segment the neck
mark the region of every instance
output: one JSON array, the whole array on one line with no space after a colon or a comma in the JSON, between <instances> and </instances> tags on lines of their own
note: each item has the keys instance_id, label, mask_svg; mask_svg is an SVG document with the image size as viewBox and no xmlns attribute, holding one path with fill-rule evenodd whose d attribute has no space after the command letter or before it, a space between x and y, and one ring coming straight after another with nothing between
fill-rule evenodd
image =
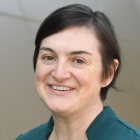
<instances>
[{"instance_id":1,"label":"neck","mask_svg":"<svg viewBox=\"0 0 140 140\"><path fill-rule=\"evenodd\" d=\"M51 135L51 139L49 140L86 140L86 131L89 126L91 123L103 109L103 105L101 104L99 105L95 106L97 107L88 108L84 111L76 113L75 113L72 115L69 114L67 118L67 116L60 116L56 114L52 113L54 121L54 129Z\"/></svg>"}]
</instances>

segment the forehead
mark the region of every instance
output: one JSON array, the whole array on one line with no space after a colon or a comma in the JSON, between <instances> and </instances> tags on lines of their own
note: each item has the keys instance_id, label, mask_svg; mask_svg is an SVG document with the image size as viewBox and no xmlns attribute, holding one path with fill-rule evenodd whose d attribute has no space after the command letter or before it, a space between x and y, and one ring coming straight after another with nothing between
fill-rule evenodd
<instances>
[{"instance_id":1,"label":"forehead","mask_svg":"<svg viewBox=\"0 0 140 140\"><path fill-rule=\"evenodd\" d=\"M70 51L75 49L76 50L83 49L81 50L92 51L90 50L94 51L99 49L100 44L93 29L86 27L72 27L68 28L59 32L49 36L43 39L41 43L41 47L48 47L52 48L56 50L57 49L61 49L61 47L64 52L64 50L68 50Z\"/></svg>"}]
</instances>

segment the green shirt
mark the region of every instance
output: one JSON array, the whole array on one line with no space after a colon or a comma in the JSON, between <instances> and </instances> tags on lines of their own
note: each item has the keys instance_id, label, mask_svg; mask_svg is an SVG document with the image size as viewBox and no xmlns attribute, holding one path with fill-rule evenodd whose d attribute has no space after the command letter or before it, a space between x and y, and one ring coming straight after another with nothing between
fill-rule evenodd
<instances>
[{"instance_id":1,"label":"green shirt","mask_svg":"<svg viewBox=\"0 0 140 140\"><path fill-rule=\"evenodd\" d=\"M110 107L104 107L103 111L98 115L92 123L91 123L86 132L88 139L89 140L140 140L140 131L135 128L129 124L120 119L112 110ZM47 140L48 137L51 133L53 129L54 122L52 116L49 121L49 122L39 126L40 127L35 128L28 132L24 134L19 136L16 140Z\"/></svg>"}]
</instances>

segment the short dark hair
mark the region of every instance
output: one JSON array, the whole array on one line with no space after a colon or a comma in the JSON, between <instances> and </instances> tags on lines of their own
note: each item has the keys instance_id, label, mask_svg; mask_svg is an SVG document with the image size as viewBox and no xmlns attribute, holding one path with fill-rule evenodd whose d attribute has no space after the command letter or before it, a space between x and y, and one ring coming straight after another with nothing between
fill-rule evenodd
<instances>
[{"instance_id":1,"label":"short dark hair","mask_svg":"<svg viewBox=\"0 0 140 140\"><path fill-rule=\"evenodd\" d=\"M115 58L119 61L119 65L117 69L114 74L113 80L112 81L107 87L101 88L101 98L103 102L106 98L108 91L108 89L112 87L116 90L117 90L116 84L116 79L119 73L121 65L121 62L120 51L118 43L117 38L112 25L110 21L106 15L102 12L98 11L93 12L91 8L87 6L79 4L73 4L58 9L52 13L44 20L39 29L36 36L35 43L36 48L35 49L34 53L33 62L34 70L36 70L36 65L40 47L41 41L45 38L49 36L65 29L72 26L78 26L76 27L84 26L93 29L101 45L100 50L102 57L103 70L103 74L104 76L108 75L108 68L114 61Z\"/></svg>"}]
</instances>

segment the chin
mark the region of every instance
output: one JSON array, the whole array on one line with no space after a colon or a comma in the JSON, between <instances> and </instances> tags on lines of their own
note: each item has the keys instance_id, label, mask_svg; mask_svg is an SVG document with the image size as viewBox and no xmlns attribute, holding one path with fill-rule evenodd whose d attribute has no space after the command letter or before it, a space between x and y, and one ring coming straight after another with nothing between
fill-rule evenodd
<instances>
[{"instance_id":1,"label":"chin","mask_svg":"<svg viewBox=\"0 0 140 140\"><path fill-rule=\"evenodd\" d=\"M47 105L48 109L52 112L52 114L60 115L65 116L63 115L69 114L70 110L71 107L67 105L67 106L63 104L59 105L61 104L50 104L52 105Z\"/></svg>"}]
</instances>

